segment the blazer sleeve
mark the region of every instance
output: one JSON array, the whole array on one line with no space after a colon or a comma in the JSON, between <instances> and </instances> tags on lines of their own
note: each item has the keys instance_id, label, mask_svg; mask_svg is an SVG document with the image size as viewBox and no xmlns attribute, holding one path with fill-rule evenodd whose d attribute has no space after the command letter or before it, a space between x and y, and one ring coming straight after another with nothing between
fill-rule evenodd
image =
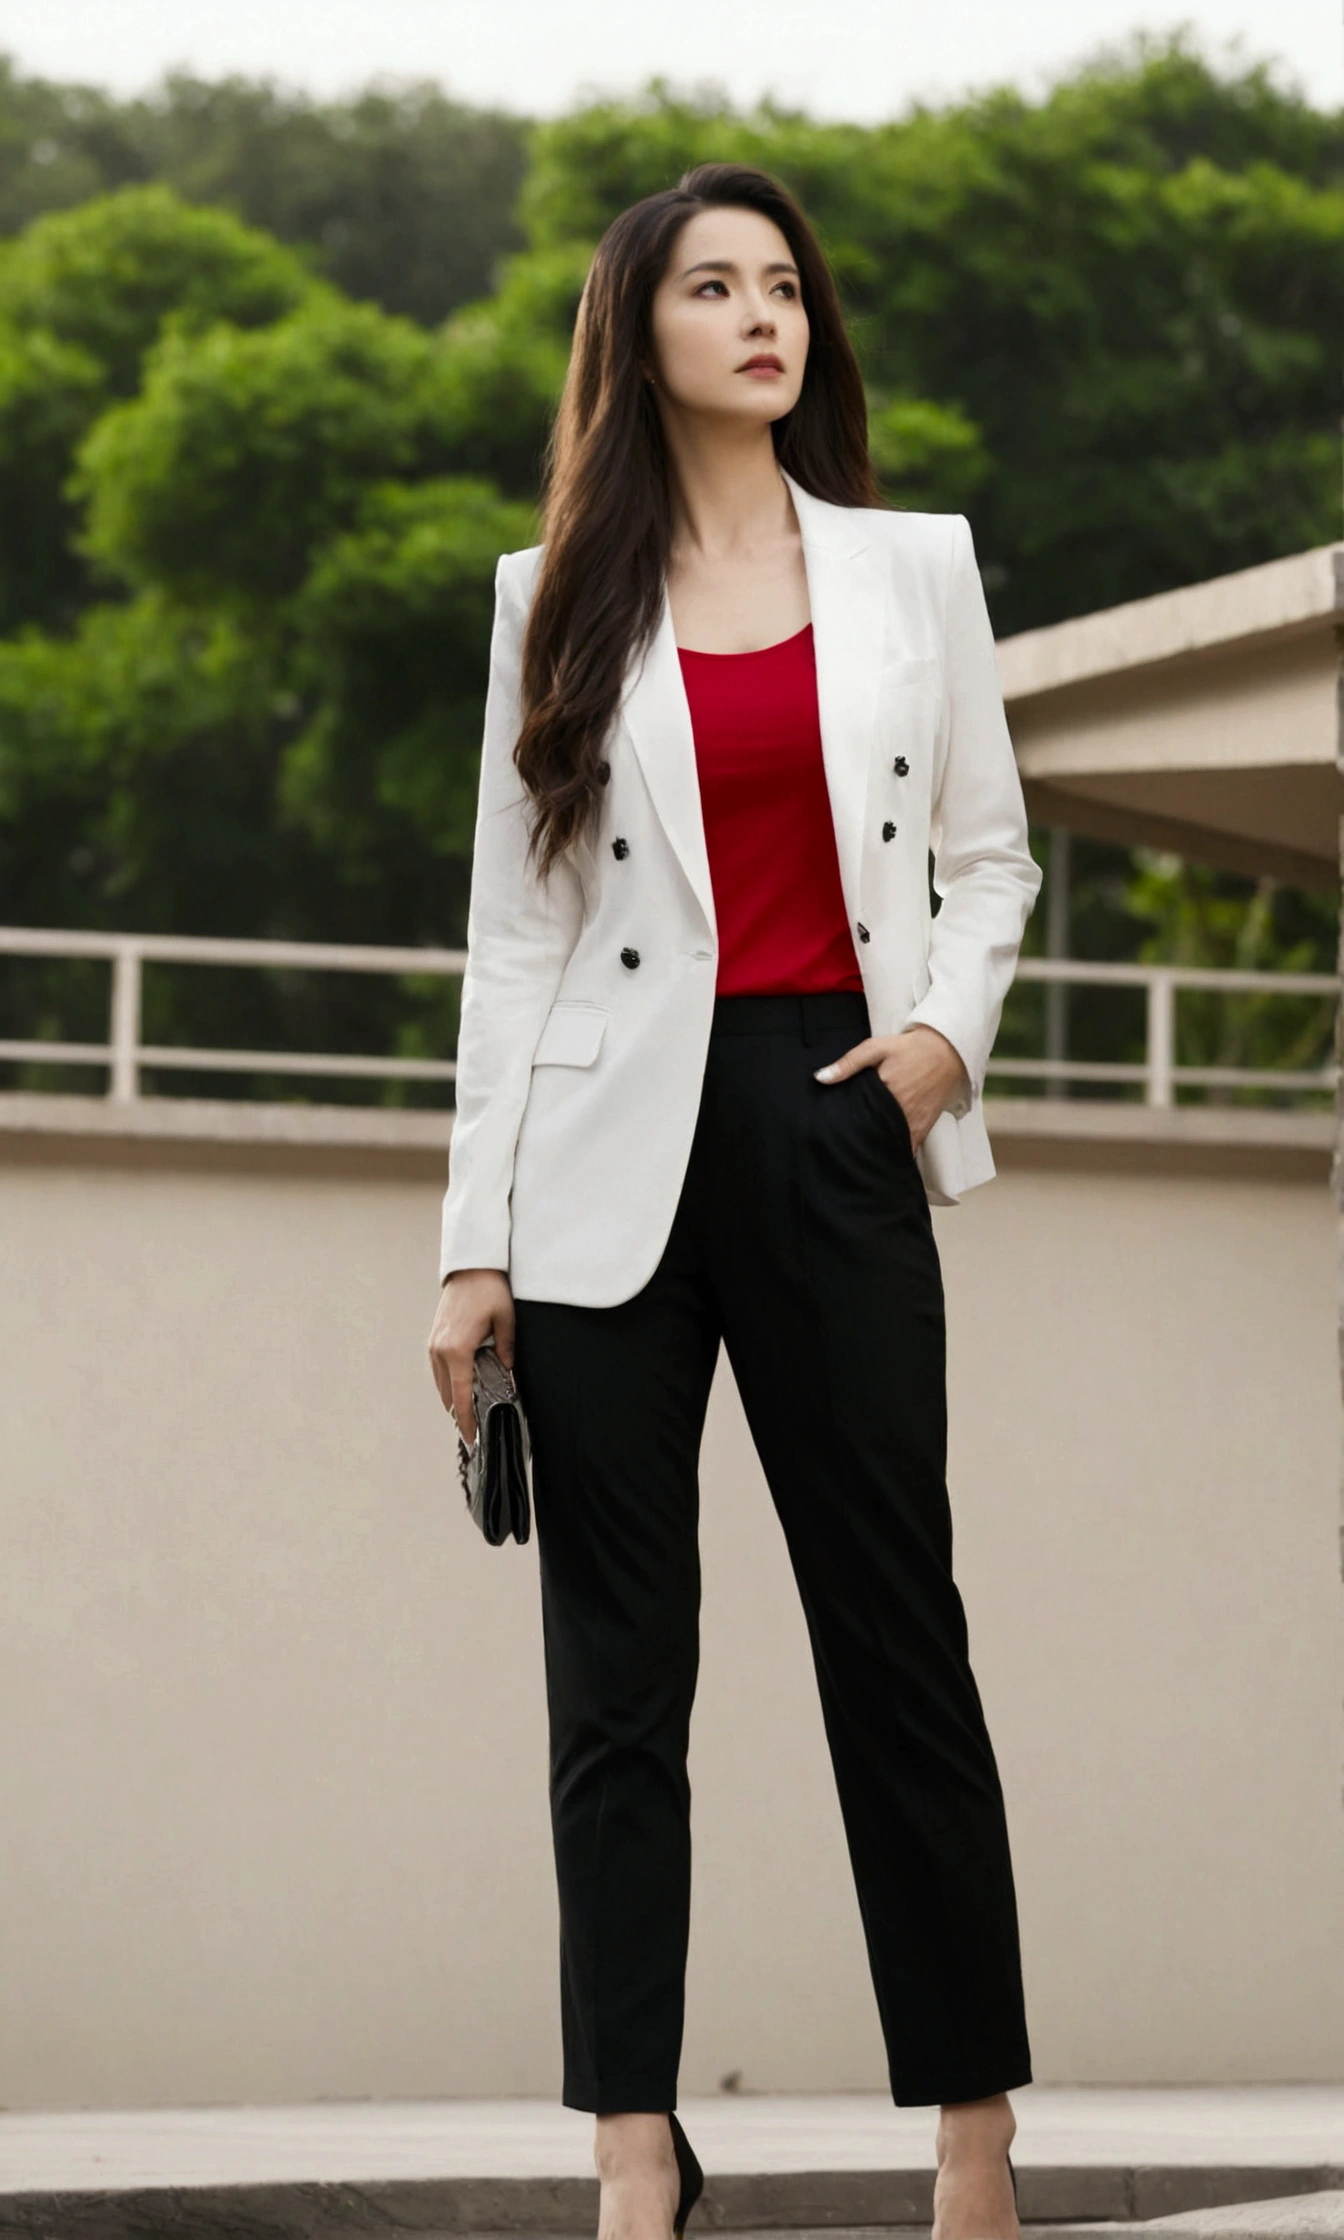
<instances>
[{"instance_id":1,"label":"blazer sleeve","mask_svg":"<svg viewBox=\"0 0 1344 2240\"><path fill-rule=\"evenodd\" d=\"M459 1267L492 1267L508 1273L514 1157L538 1038L582 925L582 884L567 858L542 883L527 863L528 799L512 758L520 726L520 666L526 607L511 554L498 561L467 924L467 960L462 985L449 1180L442 1208L440 1282Z\"/></svg>"},{"instance_id":2,"label":"blazer sleeve","mask_svg":"<svg viewBox=\"0 0 1344 2240\"><path fill-rule=\"evenodd\" d=\"M1029 851L1027 817L1002 696L994 640L968 519L953 516L945 614L945 749L932 812L933 883L942 903L932 921L929 954L930 986L905 1023L934 1026L956 1048L966 1069L970 1094L960 1088L948 1107L960 1118L982 1094L985 1072L1026 926L1044 875Z\"/></svg>"}]
</instances>

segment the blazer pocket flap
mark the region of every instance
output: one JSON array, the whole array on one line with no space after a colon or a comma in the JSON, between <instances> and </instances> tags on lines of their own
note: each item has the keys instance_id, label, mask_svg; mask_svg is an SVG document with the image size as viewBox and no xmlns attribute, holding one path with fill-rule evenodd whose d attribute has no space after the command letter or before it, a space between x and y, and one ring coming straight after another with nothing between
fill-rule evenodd
<instances>
[{"instance_id":1,"label":"blazer pocket flap","mask_svg":"<svg viewBox=\"0 0 1344 2240\"><path fill-rule=\"evenodd\" d=\"M610 1014L604 1007L576 1002L558 1002L550 1011L535 1050L533 1064L590 1065L597 1056Z\"/></svg>"}]
</instances>

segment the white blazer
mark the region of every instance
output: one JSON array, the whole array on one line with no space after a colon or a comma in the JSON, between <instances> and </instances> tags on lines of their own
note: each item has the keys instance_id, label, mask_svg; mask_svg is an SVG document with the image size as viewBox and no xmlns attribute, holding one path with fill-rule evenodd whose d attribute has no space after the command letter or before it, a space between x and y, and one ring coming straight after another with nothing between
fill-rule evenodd
<instances>
[{"instance_id":1,"label":"white blazer","mask_svg":"<svg viewBox=\"0 0 1344 2240\"><path fill-rule=\"evenodd\" d=\"M608 1306L629 1298L652 1276L669 1234L695 1131L715 995L717 935L691 721L667 597L644 661L631 664L604 752L610 767L597 835L540 884L526 865L527 801L511 756L518 732L521 640L541 546L499 559L462 994L449 1182L443 1206L440 1277L465 1266L504 1269L518 1297ZM813 627L823 754L845 901L875 1035L927 1021L961 1053L971 1088L958 1087L916 1153L929 1202L948 1205L995 1173L981 1102L985 1068L1042 873L1028 850L1027 822L969 523L964 516L843 507L814 498L786 474L799 520ZM941 908L929 911L928 850Z\"/></svg>"}]
</instances>

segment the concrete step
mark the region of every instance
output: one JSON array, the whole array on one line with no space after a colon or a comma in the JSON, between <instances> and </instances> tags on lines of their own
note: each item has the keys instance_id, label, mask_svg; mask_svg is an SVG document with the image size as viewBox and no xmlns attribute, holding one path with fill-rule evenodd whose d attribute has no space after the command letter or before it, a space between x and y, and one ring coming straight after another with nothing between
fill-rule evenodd
<instances>
[{"instance_id":1,"label":"concrete step","mask_svg":"<svg viewBox=\"0 0 1344 2240\"><path fill-rule=\"evenodd\" d=\"M1120 2223L1038 2227L1034 2231L1055 2240L1113 2240L1121 2234L1128 2240L1150 2235L1152 2240L1234 2240L1344 2240L1344 2189L1332 2189L1188 2211L1140 2224ZM1024 2240L1030 2239L1024 2226Z\"/></svg>"},{"instance_id":2,"label":"concrete step","mask_svg":"<svg viewBox=\"0 0 1344 2240\"><path fill-rule=\"evenodd\" d=\"M160 2233L182 2240L351 2240L357 2235L414 2234L418 2240L558 2239L595 2233L599 2190L593 2178L429 2177L352 2183L195 2183L0 2192L0 2235L28 2240L143 2240ZM1181 2240L1344 2240L1344 2167L1138 2165L1017 2167L1024 2240L1108 2240L1142 2231ZM932 2217L933 2170L832 2171L709 2175L688 2234L726 2232L804 2236L858 2234L927 2239Z\"/></svg>"},{"instance_id":3,"label":"concrete step","mask_svg":"<svg viewBox=\"0 0 1344 2240\"><path fill-rule=\"evenodd\" d=\"M354 2240L354 2235L414 2235L416 2240L589 2240L597 2225L591 2118L540 2100L421 2101L0 2111L0 2240L153 2240ZM1344 2086L1031 2087L1012 2096L1019 2129L1013 2146L1025 2240L1101 2240L1148 2230L1158 2240L1344 2240L1337 2218L1344 2187ZM810 2234L928 2240L932 2211L936 2109L896 2107L882 2093L814 2095L718 2095L684 2100L680 2112L708 2176L687 2240L730 2232L803 2240Z\"/></svg>"}]
</instances>

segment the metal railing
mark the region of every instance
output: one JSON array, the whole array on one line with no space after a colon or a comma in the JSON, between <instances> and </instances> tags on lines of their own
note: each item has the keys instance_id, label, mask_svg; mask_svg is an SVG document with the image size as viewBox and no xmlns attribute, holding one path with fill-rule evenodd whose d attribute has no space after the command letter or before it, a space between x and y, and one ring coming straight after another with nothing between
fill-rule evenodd
<instances>
[{"instance_id":1,"label":"metal railing","mask_svg":"<svg viewBox=\"0 0 1344 2240\"><path fill-rule=\"evenodd\" d=\"M1019 958L1017 980L1146 989L1146 1056L1142 1062L1130 1063L1054 1058L1039 1059L997 1058L989 1061L988 1072L1001 1076L1143 1083L1148 1106L1172 1106L1177 1085L1311 1091L1334 1090L1338 1069L1333 1057L1310 1069L1181 1065L1176 1062L1176 997L1183 990L1205 990L1225 994L1252 993L1261 997L1308 996L1338 1000L1339 982L1337 975L1223 968L1095 963L1064 959Z\"/></svg>"},{"instance_id":2,"label":"metal railing","mask_svg":"<svg viewBox=\"0 0 1344 2240\"><path fill-rule=\"evenodd\" d=\"M400 975L461 976L466 951L159 935L135 935L0 927L0 954L107 960L111 967L109 1030L106 1043L0 1039L0 1060L108 1068L108 1097L123 1104L139 1099L142 1068L403 1080L452 1080L455 1061L155 1045L141 1041L143 974L147 964L225 965ZM1147 997L1147 1047L1143 1062L1104 1062L1066 1058L992 1058L987 1071L997 1077L1143 1084L1147 1105L1171 1106L1180 1085L1332 1092L1338 1070L1333 1058L1309 1069L1181 1065L1176 1062L1176 1000L1182 990L1338 998L1336 975L1020 958L1017 980L1144 989Z\"/></svg>"},{"instance_id":3,"label":"metal railing","mask_svg":"<svg viewBox=\"0 0 1344 2240\"><path fill-rule=\"evenodd\" d=\"M124 935L0 927L0 953L71 959L101 958L111 962L109 1037L104 1045L0 1038L0 1060L106 1066L109 1070L108 1095L118 1103L140 1098L140 1073L144 1067L392 1080L452 1080L456 1072L455 1061L154 1045L141 1041L143 970L147 963L273 967L396 975L460 976L466 961L466 951L159 935Z\"/></svg>"}]
</instances>

